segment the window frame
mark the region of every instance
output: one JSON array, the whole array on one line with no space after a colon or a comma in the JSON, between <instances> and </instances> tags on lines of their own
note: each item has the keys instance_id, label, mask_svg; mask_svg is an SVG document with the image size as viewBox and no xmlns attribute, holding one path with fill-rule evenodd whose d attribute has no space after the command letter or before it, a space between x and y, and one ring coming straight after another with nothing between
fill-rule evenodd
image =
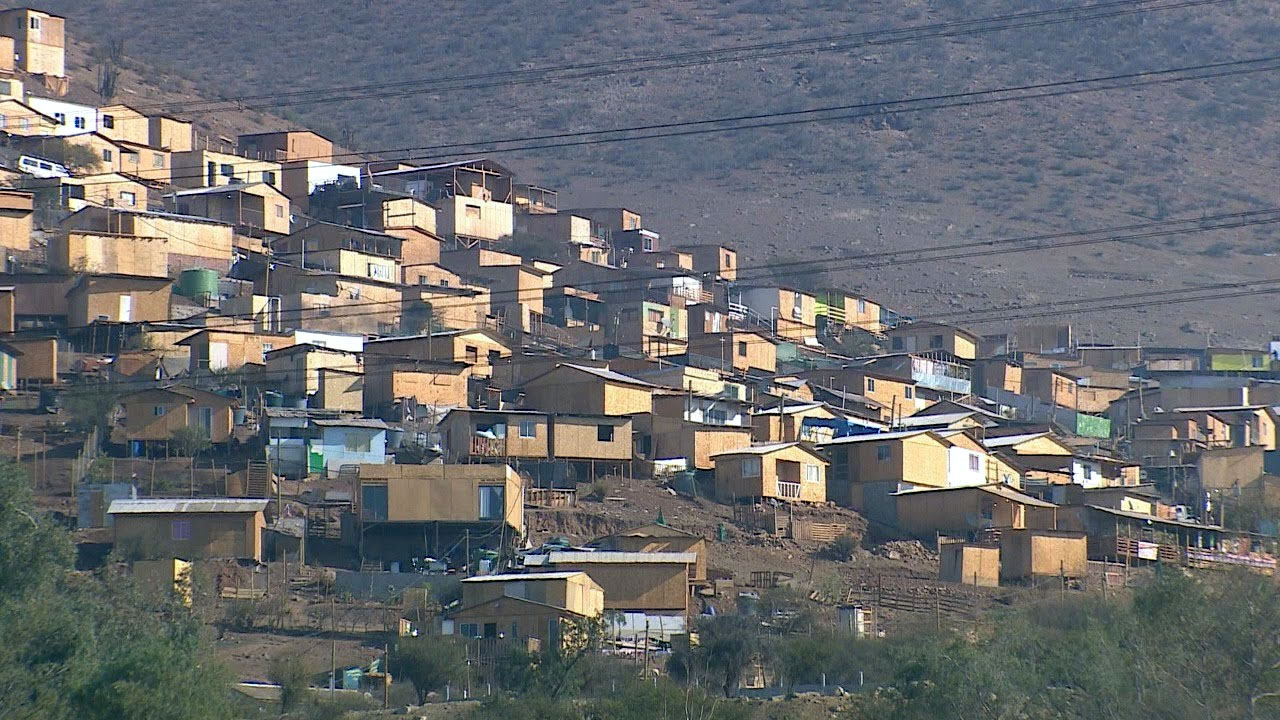
<instances>
[{"instance_id":1,"label":"window frame","mask_svg":"<svg viewBox=\"0 0 1280 720\"><path fill-rule=\"evenodd\" d=\"M892 461L892 445L885 443L881 443L876 446L876 450L877 462L888 462Z\"/></svg>"},{"instance_id":2,"label":"window frame","mask_svg":"<svg viewBox=\"0 0 1280 720\"><path fill-rule=\"evenodd\" d=\"M746 456L741 459L740 463L740 471L743 478L758 478L763 476L763 465L762 458L755 456Z\"/></svg>"},{"instance_id":3,"label":"window frame","mask_svg":"<svg viewBox=\"0 0 1280 720\"><path fill-rule=\"evenodd\" d=\"M537 425L536 421L530 420L520 420L519 437L523 439L533 439L537 437Z\"/></svg>"},{"instance_id":4,"label":"window frame","mask_svg":"<svg viewBox=\"0 0 1280 720\"><path fill-rule=\"evenodd\" d=\"M597 433L596 438L597 442L605 442L609 443L614 442L616 433L615 432L615 426L608 424L597 424Z\"/></svg>"}]
</instances>

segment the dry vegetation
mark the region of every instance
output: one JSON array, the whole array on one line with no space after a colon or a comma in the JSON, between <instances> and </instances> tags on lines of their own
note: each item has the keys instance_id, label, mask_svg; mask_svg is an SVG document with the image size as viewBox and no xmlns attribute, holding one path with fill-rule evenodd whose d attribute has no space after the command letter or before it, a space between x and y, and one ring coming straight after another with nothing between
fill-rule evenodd
<instances>
[{"instance_id":1,"label":"dry vegetation","mask_svg":"<svg viewBox=\"0 0 1280 720\"><path fill-rule=\"evenodd\" d=\"M1270 203L1277 130L1269 105L1280 77L1257 75L879 119L508 156L515 168L566 191L576 204L621 203L647 211L655 228L678 241L729 241L744 244L749 265L802 254L818 257L1122 224L1259 207ZM983 0L678 3L425 4L400 0L152 3L139 0L85 0L60 6L78 35L104 28L128 28L127 54L163 83L182 75L209 94L229 95L388 82L906 26L1026 10L1024 4ZM871 101L1263 56L1280 25L1272 2L1241 2L1094 22L590 80L282 108L283 117L372 149ZM914 265L868 270L837 264L827 272L916 314L1264 277L1278 244L1273 225L1164 239L1013 255L986 264ZM1086 337L1191 341L1179 328L1213 329L1218 344L1266 339L1258 321L1266 298L1089 315L1076 321ZM1146 281L1071 278L1069 269L1127 272ZM242 121L269 124L271 119L249 112Z\"/></svg>"}]
</instances>

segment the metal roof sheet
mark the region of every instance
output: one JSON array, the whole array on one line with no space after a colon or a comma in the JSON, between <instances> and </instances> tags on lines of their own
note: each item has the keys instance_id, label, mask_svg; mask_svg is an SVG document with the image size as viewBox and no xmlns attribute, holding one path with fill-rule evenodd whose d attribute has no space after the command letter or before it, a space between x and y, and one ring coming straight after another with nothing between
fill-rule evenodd
<instances>
[{"instance_id":1,"label":"metal roof sheet","mask_svg":"<svg viewBox=\"0 0 1280 720\"><path fill-rule=\"evenodd\" d=\"M566 551L552 551L547 554L547 564L573 563L653 564L670 563L692 564L696 562L697 554L692 552L633 552L611 551L582 552Z\"/></svg>"},{"instance_id":2,"label":"metal roof sheet","mask_svg":"<svg viewBox=\"0 0 1280 720\"><path fill-rule=\"evenodd\" d=\"M108 510L108 514L190 513L236 513L257 512L265 510L269 500L263 499L221 498L159 498L125 499L113 500Z\"/></svg>"}]
</instances>

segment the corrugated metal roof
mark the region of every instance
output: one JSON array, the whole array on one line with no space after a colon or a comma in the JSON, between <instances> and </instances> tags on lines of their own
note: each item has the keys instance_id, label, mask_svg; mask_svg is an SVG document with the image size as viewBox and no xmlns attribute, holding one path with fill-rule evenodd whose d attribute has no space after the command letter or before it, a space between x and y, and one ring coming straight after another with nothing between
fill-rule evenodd
<instances>
[{"instance_id":1,"label":"corrugated metal roof","mask_svg":"<svg viewBox=\"0 0 1280 720\"><path fill-rule=\"evenodd\" d=\"M384 429L388 427L386 423L380 419L358 418L351 418L347 419L316 419L312 421L315 425L323 427L358 427L378 429Z\"/></svg>"},{"instance_id":2,"label":"corrugated metal roof","mask_svg":"<svg viewBox=\"0 0 1280 720\"><path fill-rule=\"evenodd\" d=\"M723 456L740 455L762 455L799 445L799 442L787 442L785 443L774 443L757 445L714 453L708 457L712 458Z\"/></svg>"},{"instance_id":3,"label":"corrugated metal roof","mask_svg":"<svg viewBox=\"0 0 1280 720\"><path fill-rule=\"evenodd\" d=\"M181 498L113 500L108 510L108 514L188 513L242 513L264 511L269 501L265 499L218 498L205 498L187 499Z\"/></svg>"},{"instance_id":4,"label":"corrugated metal roof","mask_svg":"<svg viewBox=\"0 0 1280 720\"><path fill-rule=\"evenodd\" d=\"M997 484L989 485L975 485L940 488L920 488L900 491L892 494L897 497L911 496L962 490L971 490L975 489L986 493L996 495L1005 499L1034 507L1049 508L1058 507L1053 504L1019 492L1005 485Z\"/></svg>"},{"instance_id":5,"label":"corrugated metal roof","mask_svg":"<svg viewBox=\"0 0 1280 720\"><path fill-rule=\"evenodd\" d=\"M644 387L648 387L652 388L659 387L652 384L634 377L623 374L612 370L568 363L561 363L560 366L575 369L590 374L608 381L624 383Z\"/></svg>"},{"instance_id":6,"label":"corrugated metal roof","mask_svg":"<svg viewBox=\"0 0 1280 720\"><path fill-rule=\"evenodd\" d=\"M976 412L967 412L943 413L932 415L915 415L901 418L897 421L898 425L909 428L924 427L940 427L974 416Z\"/></svg>"},{"instance_id":7,"label":"corrugated metal roof","mask_svg":"<svg viewBox=\"0 0 1280 720\"><path fill-rule=\"evenodd\" d=\"M790 414L805 411L824 406L823 402L806 402L797 404L787 405L783 408L776 406L771 406L754 412L753 415L775 415L781 413Z\"/></svg>"},{"instance_id":8,"label":"corrugated metal roof","mask_svg":"<svg viewBox=\"0 0 1280 720\"><path fill-rule=\"evenodd\" d=\"M692 552L631 552L609 551L587 552L561 551L553 551L547 554L547 563L552 565L562 563L602 563L625 564L682 563L691 564L696 562L697 554Z\"/></svg>"},{"instance_id":9,"label":"corrugated metal roof","mask_svg":"<svg viewBox=\"0 0 1280 720\"><path fill-rule=\"evenodd\" d=\"M563 580L585 574L581 571L559 571L557 572L523 573L513 573L465 578L460 582L467 583L523 581L532 579L537 580Z\"/></svg>"},{"instance_id":10,"label":"corrugated metal roof","mask_svg":"<svg viewBox=\"0 0 1280 720\"><path fill-rule=\"evenodd\" d=\"M987 438L982 442L987 448L1006 447L1016 445L1031 440L1049 436L1049 432L1038 432Z\"/></svg>"},{"instance_id":11,"label":"corrugated metal roof","mask_svg":"<svg viewBox=\"0 0 1280 720\"><path fill-rule=\"evenodd\" d=\"M937 434L927 429L917 429L913 430L904 430L892 432L849 436L835 439L825 442L819 443L819 447L864 442L883 441L901 439L926 434Z\"/></svg>"}]
</instances>

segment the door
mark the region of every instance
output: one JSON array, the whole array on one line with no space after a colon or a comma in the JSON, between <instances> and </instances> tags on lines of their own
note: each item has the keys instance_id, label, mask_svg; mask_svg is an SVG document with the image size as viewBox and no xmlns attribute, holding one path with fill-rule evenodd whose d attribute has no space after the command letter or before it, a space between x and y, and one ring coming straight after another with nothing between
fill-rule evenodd
<instances>
[{"instance_id":1,"label":"door","mask_svg":"<svg viewBox=\"0 0 1280 720\"><path fill-rule=\"evenodd\" d=\"M211 342L209 345L209 369L214 371L226 369L229 365L228 356L228 347L226 342Z\"/></svg>"},{"instance_id":2,"label":"door","mask_svg":"<svg viewBox=\"0 0 1280 720\"><path fill-rule=\"evenodd\" d=\"M118 322L132 322L132 317L133 297L128 294L119 296L119 305Z\"/></svg>"}]
</instances>

